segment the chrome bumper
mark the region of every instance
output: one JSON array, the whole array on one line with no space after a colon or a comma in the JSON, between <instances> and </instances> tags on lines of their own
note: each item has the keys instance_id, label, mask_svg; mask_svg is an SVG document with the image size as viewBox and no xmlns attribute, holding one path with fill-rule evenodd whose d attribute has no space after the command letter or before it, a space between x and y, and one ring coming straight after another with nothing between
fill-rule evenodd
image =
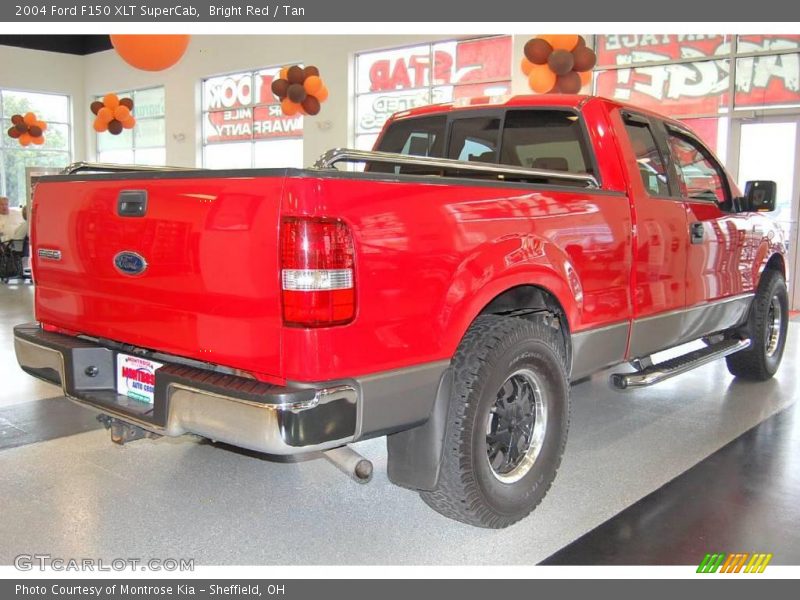
<instances>
[{"instance_id":1,"label":"chrome bumper","mask_svg":"<svg viewBox=\"0 0 800 600\"><path fill-rule=\"evenodd\" d=\"M33 376L61 387L66 396L78 403L160 435L177 436L189 433L260 452L284 455L334 448L353 441L356 435L359 395L357 384L339 383L313 385L275 386L236 376L177 364L167 364L156 372L155 401L151 410L116 393L116 350L87 340L44 331L36 324L24 324L14 328L16 355L21 368Z\"/></svg>"}]
</instances>

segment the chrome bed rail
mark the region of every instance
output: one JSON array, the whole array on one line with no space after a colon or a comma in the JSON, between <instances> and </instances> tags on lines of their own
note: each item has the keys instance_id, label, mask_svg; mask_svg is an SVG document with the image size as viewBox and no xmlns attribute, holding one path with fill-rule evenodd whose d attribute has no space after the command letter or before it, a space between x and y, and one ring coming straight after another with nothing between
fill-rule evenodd
<instances>
[{"instance_id":1,"label":"chrome bed rail","mask_svg":"<svg viewBox=\"0 0 800 600\"><path fill-rule=\"evenodd\" d=\"M507 177L529 179L548 179L582 183L585 187L598 188L599 184L597 180L593 175L541 169L528 168L519 166L473 162L425 156L416 156L393 153L340 148L336 148L326 152L318 159L313 168L319 170L333 169L334 165L341 162L354 163L366 163L373 162L406 166L419 166L451 171L466 171L494 175L501 180Z\"/></svg>"},{"instance_id":2,"label":"chrome bed rail","mask_svg":"<svg viewBox=\"0 0 800 600\"><path fill-rule=\"evenodd\" d=\"M147 172L156 171L162 172L175 171L192 171L198 169L186 167L152 166L105 163L76 162L67 166L62 170L61 175L71 175L80 172L120 172L143 171Z\"/></svg>"}]
</instances>

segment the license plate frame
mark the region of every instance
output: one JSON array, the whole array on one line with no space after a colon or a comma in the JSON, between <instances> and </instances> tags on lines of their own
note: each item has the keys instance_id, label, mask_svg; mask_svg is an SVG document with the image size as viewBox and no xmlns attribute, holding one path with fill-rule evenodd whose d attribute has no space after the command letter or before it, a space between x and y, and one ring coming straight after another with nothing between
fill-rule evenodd
<instances>
[{"instance_id":1,"label":"license plate frame","mask_svg":"<svg viewBox=\"0 0 800 600\"><path fill-rule=\"evenodd\" d=\"M163 364L140 356L118 353L116 357L116 389L117 393L145 406L154 406L155 376L157 370L165 365Z\"/></svg>"}]
</instances>

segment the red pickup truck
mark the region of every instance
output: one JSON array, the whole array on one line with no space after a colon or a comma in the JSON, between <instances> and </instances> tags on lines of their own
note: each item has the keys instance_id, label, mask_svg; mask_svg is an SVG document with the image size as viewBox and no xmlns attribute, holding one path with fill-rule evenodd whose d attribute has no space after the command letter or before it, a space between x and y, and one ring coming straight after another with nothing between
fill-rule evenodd
<instances>
[{"instance_id":1,"label":"red pickup truck","mask_svg":"<svg viewBox=\"0 0 800 600\"><path fill-rule=\"evenodd\" d=\"M32 230L36 322L15 328L16 354L24 371L61 386L67 397L101 412L117 443L148 435L195 434L268 454L322 451L366 480L372 466L345 447L351 442L388 435L388 475L395 484L418 490L426 503L444 515L482 527L504 527L526 516L539 503L554 480L567 437L571 382L618 363L632 365L611 376L611 384L620 389L650 385L722 356L735 376L760 381L772 376L780 364L787 333L786 260L783 234L762 212L775 209L775 183L752 181L743 194L709 149L684 124L603 98L553 95L432 106L396 114L387 124L374 151L333 150L311 169L101 171L103 167L80 165L64 175L43 178L34 191ZM654 363L653 354L699 339L706 344L676 358ZM337 163L361 163L361 170L334 168Z\"/></svg>"}]
</instances>

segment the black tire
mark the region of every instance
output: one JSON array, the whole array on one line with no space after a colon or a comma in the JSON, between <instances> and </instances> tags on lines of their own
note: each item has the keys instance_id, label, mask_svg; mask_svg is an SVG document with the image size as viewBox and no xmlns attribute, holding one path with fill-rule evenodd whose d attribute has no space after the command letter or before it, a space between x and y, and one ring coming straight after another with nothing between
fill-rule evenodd
<instances>
[{"instance_id":1,"label":"black tire","mask_svg":"<svg viewBox=\"0 0 800 600\"><path fill-rule=\"evenodd\" d=\"M542 500L555 478L566 443L570 414L569 386L563 338L560 331L544 321L488 315L477 318L462 341L452 362L454 378L449 405L441 469L436 489L419 493L426 503L444 516L475 526L487 528L504 528L527 516ZM495 468L490 464L489 448L497 449L499 436L506 435L513 441L513 434L500 427L498 414L516 413L518 423L530 423L531 435L539 442L528 444L521 460L525 464L507 472L500 472L502 467L511 467L513 463ZM521 400L515 404L513 398L524 396L526 401L536 397L535 408L530 412L540 416L538 429L535 419L525 417L520 410L526 404ZM515 390L509 403L499 395L501 388ZM497 462L511 458L513 451L494 455ZM530 438L523 433L516 446L525 445ZM498 431L487 435L487 427ZM502 412L495 404L502 403Z\"/></svg>"},{"instance_id":2,"label":"black tire","mask_svg":"<svg viewBox=\"0 0 800 600\"><path fill-rule=\"evenodd\" d=\"M763 381L772 377L779 367L784 351L788 326L789 307L786 284L781 272L769 268L763 274L746 323L741 331L741 335L748 337L751 341L750 347L727 357L726 361L729 372L739 378L756 381ZM779 311L776 317L776 307ZM773 337L777 333L777 340Z\"/></svg>"}]
</instances>

